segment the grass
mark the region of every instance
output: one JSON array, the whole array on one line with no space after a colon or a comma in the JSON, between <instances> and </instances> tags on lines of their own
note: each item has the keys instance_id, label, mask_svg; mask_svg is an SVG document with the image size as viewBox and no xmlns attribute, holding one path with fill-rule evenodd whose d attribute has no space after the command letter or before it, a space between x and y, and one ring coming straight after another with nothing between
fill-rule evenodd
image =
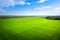
<instances>
[{"instance_id":1,"label":"grass","mask_svg":"<svg viewBox=\"0 0 60 40\"><path fill-rule=\"evenodd\" d=\"M34 17L25 17L27 18L24 17L22 18L16 18L4 19L0 19L0 40L60 40L59 38L60 36L60 20L49 20L44 18Z\"/></svg>"}]
</instances>

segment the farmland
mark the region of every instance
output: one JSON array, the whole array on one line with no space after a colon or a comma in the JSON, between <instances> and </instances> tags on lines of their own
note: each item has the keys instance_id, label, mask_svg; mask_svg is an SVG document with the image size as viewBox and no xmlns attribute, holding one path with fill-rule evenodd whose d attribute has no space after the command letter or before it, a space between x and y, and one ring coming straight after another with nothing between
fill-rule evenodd
<instances>
[{"instance_id":1,"label":"farmland","mask_svg":"<svg viewBox=\"0 0 60 40\"><path fill-rule=\"evenodd\" d=\"M60 40L59 38L60 36L60 20L49 20L45 18L35 17L22 17L20 18L12 18L0 19L0 40Z\"/></svg>"}]
</instances>

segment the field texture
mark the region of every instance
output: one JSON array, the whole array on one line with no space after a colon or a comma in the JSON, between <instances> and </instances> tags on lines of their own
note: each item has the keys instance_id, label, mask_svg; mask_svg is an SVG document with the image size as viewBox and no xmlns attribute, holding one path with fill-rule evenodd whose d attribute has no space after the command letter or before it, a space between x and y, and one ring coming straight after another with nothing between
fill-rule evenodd
<instances>
[{"instance_id":1,"label":"field texture","mask_svg":"<svg viewBox=\"0 0 60 40\"><path fill-rule=\"evenodd\" d=\"M60 40L60 20L49 20L44 18L34 17L28 17L24 18L25 17L21 18L14 18L4 19L0 19L0 40Z\"/></svg>"}]
</instances>

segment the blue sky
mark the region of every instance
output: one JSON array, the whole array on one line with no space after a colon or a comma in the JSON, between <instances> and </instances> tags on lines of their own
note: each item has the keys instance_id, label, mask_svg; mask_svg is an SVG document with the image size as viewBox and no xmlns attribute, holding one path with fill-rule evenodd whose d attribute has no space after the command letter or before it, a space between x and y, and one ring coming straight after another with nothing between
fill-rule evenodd
<instances>
[{"instance_id":1,"label":"blue sky","mask_svg":"<svg viewBox=\"0 0 60 40\"><path fill-rule=\"evenodd\" d=\"M0 15L60 15L60 0L0 0Z\"/></svg>"}]
</instances>

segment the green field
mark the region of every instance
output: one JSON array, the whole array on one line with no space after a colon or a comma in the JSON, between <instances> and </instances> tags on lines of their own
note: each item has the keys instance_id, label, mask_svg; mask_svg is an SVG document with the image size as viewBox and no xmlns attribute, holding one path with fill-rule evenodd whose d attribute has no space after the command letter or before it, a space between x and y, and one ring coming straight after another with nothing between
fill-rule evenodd
<instances>
[{"instance_id":1,"label":"green field","mask_svg":"<svg viewBox=\"0 0 60 40\"><path fill-rule=\"evenodd\" d=\"M44 18L36 17L25 17L27 18L24 17L22 18L12 18L4 19L0 19L0 40L60 40L59 37L60 39L60 20L49 20Z\"/></svg>"}]
</instances>

